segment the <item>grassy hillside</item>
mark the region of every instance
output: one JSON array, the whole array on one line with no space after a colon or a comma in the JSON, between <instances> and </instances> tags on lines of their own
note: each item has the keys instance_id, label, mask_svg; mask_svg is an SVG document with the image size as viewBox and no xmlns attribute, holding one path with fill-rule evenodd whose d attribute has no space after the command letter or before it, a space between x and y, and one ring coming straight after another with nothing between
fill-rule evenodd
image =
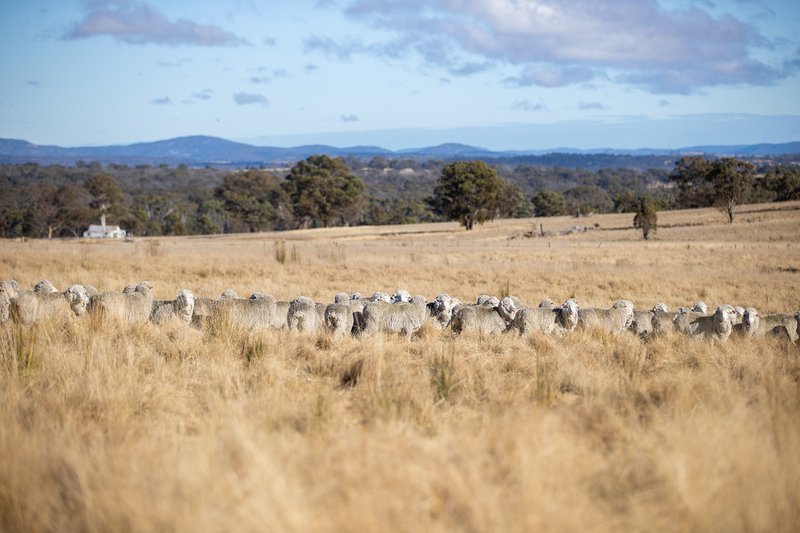
<instances>
[{"instance_id":1,"label":"grassy hillside","mask_svg":"<svg viewBox=\"0 0 800 533\"><path fill-rule=\"evenodd\" d=\"M647 343L631 336L578 331L563 338L544 336L455 337L428 327L410 342L390 336L335 340L323 334L302 336L283 331L243 332L226 326L206 332L178 326L110 326L89 320L36 325L32 330L0 325L0 529L7 531L92 530L291 531L796 530L800 511L800 348L778 339L731 339L723 345L671 334ZM328 302L336 291L371 293L402 288L431 297L442 291L469 301L482 293L510 293L534 305L545 296L559 302L572 295L584 306L606 306L622 296L645 308L662 301L672 308L698 301L754 306L763 313L800 310L800 202L742 207L733 226L716 210L661 212L656 237L645 243L627 215L498 221L467 232L453 224L343 228L217 237L138 239L135 243L67 241L4 241L0 246L0 279L16 278L26 288L45 277L61 288L76 281L115 291L136 280L149 279L158 298L172 298L181 287L213 297L229 286L244 297L257 290L286 300L302 294ZM564 236L526 237L541 226L552 233L578 225L595 229Z\"/></svg>"}]
</instances>

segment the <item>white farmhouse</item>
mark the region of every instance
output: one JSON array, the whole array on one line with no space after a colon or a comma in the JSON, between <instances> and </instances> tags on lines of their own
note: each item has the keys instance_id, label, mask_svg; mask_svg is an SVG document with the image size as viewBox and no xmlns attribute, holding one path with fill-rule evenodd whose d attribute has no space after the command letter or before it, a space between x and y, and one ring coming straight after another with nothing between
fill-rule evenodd
<instances>
[{"instance_id":1,"label":"white farmhouse","mask_svg":"<svg viewBox=\"0 0 800 533\"><path fill-rule=\"evenodd\" d=\"M90 225L87 231L83 233L83 238L108 239L106 238L121 239L126 237L126 231L122 229L117 225L107 225L105 221L105 215L101 215L101 221L100 225Z\"/></svg>"}]
</instances>

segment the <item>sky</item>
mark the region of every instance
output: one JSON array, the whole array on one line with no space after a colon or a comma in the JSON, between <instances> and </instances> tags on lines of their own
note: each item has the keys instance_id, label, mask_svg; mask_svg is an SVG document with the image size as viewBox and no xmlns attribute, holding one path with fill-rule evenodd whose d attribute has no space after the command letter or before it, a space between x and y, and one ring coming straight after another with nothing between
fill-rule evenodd
<instances>
[{"instance_id":1,"label":"sky","mask_svg":"<svg viewBox=\"0 0 800 533\"><path fill-rule=\"evenodd\" d=\"M0 138L21 139L38 144L85 146L129 144L192 135L208 135L263 146L295 146L305 144L372 145L399 150L457 141L494 150L573 148L672 148L700 145L800 141L800 0L295 0L288 2L248 0L0 0Z\"/></svg>"}]
</instances>

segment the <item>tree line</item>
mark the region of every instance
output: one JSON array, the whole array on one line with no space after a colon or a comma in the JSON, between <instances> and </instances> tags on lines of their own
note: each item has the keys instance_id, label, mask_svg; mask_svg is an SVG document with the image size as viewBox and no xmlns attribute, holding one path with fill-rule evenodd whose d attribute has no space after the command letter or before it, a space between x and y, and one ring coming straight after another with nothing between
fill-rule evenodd
<instances>
[{"instance_id":1,"label":"tree line","mask_svg":"<svg viewBox=\"0 0 800 533\"><path fill-rule=\"evenodd\" d=\"M638 211L644 197L653 209L718 206L733 220L736 205L746 202L800 199L800 169L790 164L762 167L737 159L680 158L670 173L661 169L640 170L624 168L598 170L495 164L479 161L420 161L377 158L367 161L318 155L307 158L284 171L253 168L240 170L139 165L133 167L82 162L72 166L26 164L0 165L0 235L4 237L77 237L104 213L109 224L118 224L135 235L174 235L246 232L345 225L412 223L459 219L467 228L497 217L518 217Z\"/></svg>"}]
</instances>

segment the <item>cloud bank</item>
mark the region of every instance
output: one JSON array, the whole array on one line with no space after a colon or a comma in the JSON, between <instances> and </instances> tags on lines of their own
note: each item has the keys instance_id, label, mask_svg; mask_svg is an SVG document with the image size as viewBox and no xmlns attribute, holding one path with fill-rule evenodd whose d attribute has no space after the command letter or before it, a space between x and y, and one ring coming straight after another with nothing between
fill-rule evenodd
<instances>
[{"instance_id":1,"label":"cloud bank","mask_svg":"<svg viewBox=\"0 0 800 533\"><path fill-rule=\"evenodd\" d=\"M355 54L394 56L415 52L427 63L447 69L450 73L468 75L500 64L518 68L518 75L504 79L507 85L554 87L605 80L636 86L653 93L690 94L706 87L725 85L771 85L798 70L797 59L787 58L772 65L756 58L754 53L766 50L774 52L775 46L751 25L731 15L714 16L696 4L681 8L666 8L657 0L409 0L354 0L343 9L347 17L390 35L386 42L366 44L360 40L340 41L324 36L315 36L305 40L306 50L319 50L345 61Z\"/></svg>"},{"instance_id":2,"label":"cloud bank","mask_svg":"<svg viewBox=\"0 0 800 533\"><path fill-rule=\"evenodd\" d=\"M185 19L171 21L157 10L146 3L133 0L88 0L86 4L86 12L83 18L72 26L64 37L69 40L89 38L99 36L109 36L121 42L129 44L156 44L174 46L185 45L219 47L217 46L233 46L247 44L244 40L218 26L201 24Z\"/></svg>"}]
</instances>

